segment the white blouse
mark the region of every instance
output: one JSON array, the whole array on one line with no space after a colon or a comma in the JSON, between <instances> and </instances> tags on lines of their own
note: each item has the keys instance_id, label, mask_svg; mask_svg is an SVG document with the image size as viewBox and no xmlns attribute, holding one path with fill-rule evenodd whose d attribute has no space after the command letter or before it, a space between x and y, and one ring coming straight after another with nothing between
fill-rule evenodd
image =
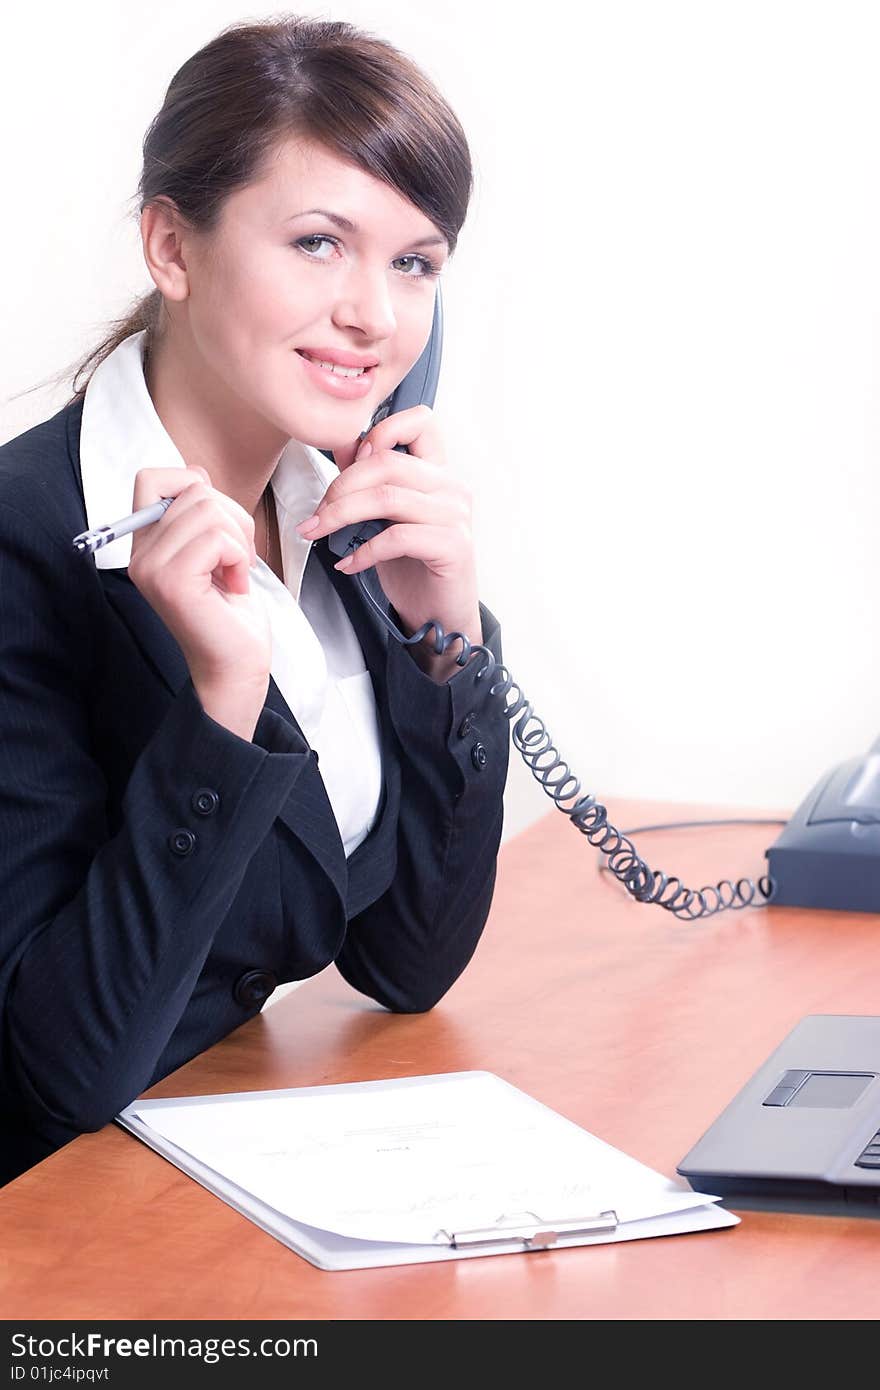
<instances>
[{"instance_id":1,"label":"white blouse","mask_svg":"<svg viewBox=\"0 0 880 1390\"><path fill-rule=\"evenodd\" d=\"M314 511L339 469L318 450L291 438L283 451L271 479L279 528L284 582L260 558L250 574L252 600L265 604L272 635L272 675L310 745L320 756L320 770L348 858L371 830L378 812L382 786L381 742L372 683L356 634L337 594L322 567L313 564L304 578L311 542L297 533L294 527ZM135 474L143 467L183 467L187 466L155 411L143 374L144 331L128 337L100 363L88 383L84 399L80 451L87 529L106 524L132 513ZM133 539L128 534L94 552L98 569L128 567Z\"/></svg>"}]
</instances>

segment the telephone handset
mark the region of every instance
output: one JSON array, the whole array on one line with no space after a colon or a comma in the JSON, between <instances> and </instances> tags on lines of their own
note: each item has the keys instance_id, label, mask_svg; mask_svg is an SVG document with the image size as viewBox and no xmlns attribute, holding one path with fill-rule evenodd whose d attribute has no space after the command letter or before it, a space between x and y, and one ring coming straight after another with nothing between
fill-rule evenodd
<instances>
[{"instance_id":1,"label":"telephone handset","mask_svg":"<svg viewBox=\"0 0 880 1390\"><path fill-rule=\"evenodd\" d=\"M397 627L371 590L367 577L376 575L372 567L354 574L367 600L390 635L402 645L415 645L433 629L433 650L440 655L457 639L463 647L455 661L463 668L477 652L481 658L474 663L475 681L491 680L496 671L500 678L488 687L501 716L516 721L511 730L513 742L533 774L556 805L608 860L607 868L637 901L655 903L680 918L695 920L729 908L738 909L751 905L757 892L769 903L776 889L771 878L761 878L756 886L750 879L725 880L697 891L685 888L680 880L650 869L638 855L631 841L608 822L606 808L590 796L581 796L569 810L560 804L578 796L581 784L558 755L547 730L508 671L484 645L471 644L465 633L445 633L440 623L430 619L408 638ZM442 302L438 284L431 333L425 349L412 369L374 414L370 427L389 415L422 403L433 407L439 374L442 345ZM328 549L340 559L390 525L384 519L353 524L328 536ZM510 705L504 699L512 687L517 694ZM716 895L714 905L707 901L707 894ZM407 453L406 445L396 445L397 450ZM323 451L331 462L333 454ZM535 726L526 733L530 721Z\"/></svg>"},{"instance_id":2,"label":"telephone handset","mask_svg":"<svg viewBox=\"0 0 880 1390\"><path fill-rule=\"evenodd\" d=\"M442 304L439 284L436 291L433 321L428 343L417 361L394 391L375 411L370 424L371 428L389 415L423 404L433 407L437 389L442 349ZM347 526L328 536L328 547L340 559L365 541L378 534L389 525L389 521L377 520ZM408 453L407 445L400 444L393 447L398 451ZM325 451L325 456L332 460L332 454Z\"/></svg>"}]
</instances>

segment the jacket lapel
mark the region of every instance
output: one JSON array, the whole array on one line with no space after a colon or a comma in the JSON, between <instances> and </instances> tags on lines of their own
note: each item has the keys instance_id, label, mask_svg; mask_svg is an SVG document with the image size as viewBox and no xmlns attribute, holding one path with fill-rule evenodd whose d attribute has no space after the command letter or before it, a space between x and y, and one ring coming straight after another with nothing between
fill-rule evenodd
<instances>
[{"instance_id":1,"label":"jacket lapel","mask_svg":"<svg viewBox=\"0 0 880 1390\"><path fill-rule=\"evenodd\" d=\"M338 826L318 767L311 758L279 814L286 826L315 858L333 884L344 904L349 893L348 868ZM97 571L107 599L132 634L146 660L175 695L190 677L183 651L163 621L130 579L126 568ZM388 634L362 594L359 583L333 569L334 558L323 539L314 545L315 562L321 563L340 598L354 628L373 679L383 733L383 758L393 757L385 684L385 665ZM274 679L270 676L265 705L294 727L306 751L309 743ZM373 575L371 588L386 613L390 606Z\"/></svg>"},{"instance_id":2,"label":"jacket lapel","mask_svg":"<svg viewBox=\"0 0 880 1390\"><path fill-rule=\"evenodd\" d=\"M178 692L190 674L182 651L163 621L129 578L127 568L96 570L107 598L133 636L144 657L165 682L174 695Z\"/></svg>"},{"instance_id":3,"label":"jacket lapel","mask_svg":"<svg viewBox=\"0 0 880 1390\"><path fill-rule=\"evenodd\" d=\"M308 758L293 790L279 812L280 819L316 860L332 882L343 906L347 897L348 879L344 849L327 792L314 759ZM127 568L97 571L107 598L136 641L145 659L159 675L172 694L177 694L189 677L189 669L181 648L159 616L130 579ZM308 749L307 740L274 680L270 676L265 705L292 725L302 741L303 753Z\"/></svg>"},{"instance_id":4,"label":"jacket lapel","mask_svg":"<svg viewBox=\"0 0 880 1390\"><path fill-rule=\"evenodd\" d=\"M176 694L189 677L189 670L179 645L160 617L130 579L127 568L96 570L108 600L134 636L145 658L165 682L172 693ZM313 545L312 551L333 585L354 628L374 680L378 677L383 685L385 658L389 635L363 594L357 579L344 575L333 567L335 558L328 548L325 537ZM270 677L266 705L292 724L308 746L302 731L274 679ZM388 613L390 604L372 573L368 579L372 591L383 610Z\"/></svg>"},{"instance_id":5,"label":"jacket lapel","mask_svg":"<svg viewBox=\"0 0 880 1390\"><path fill-rule=\"evenodd\" d=\"M126 568L97 570L108 600L131 632L145 658L164 681L173 694L177 694L189 677L189 669L179 645L162 620L130 579ZM303 741L304 747L308 746L302 731L274 679L271 675L265 705L292 724Z\"/></svg>"}]
</instances>

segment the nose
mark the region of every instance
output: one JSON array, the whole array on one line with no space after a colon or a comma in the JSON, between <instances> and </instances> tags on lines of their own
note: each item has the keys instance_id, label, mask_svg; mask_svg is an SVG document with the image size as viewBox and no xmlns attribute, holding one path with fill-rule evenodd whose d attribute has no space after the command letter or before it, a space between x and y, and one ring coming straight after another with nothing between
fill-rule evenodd
<instances>
[{"instance_id":1,"label":"nose","mask_svg":"<svg viewBox=\"0 0 880 1390\"><path fill-rule=\"evenodd\" d=\"M344 290L340 295L333 318L338 327L347 329L356 328L372 343L392 337L397 326L388 283L385 274L370 274L362 271L349 277Z\"/></svg>"}]
</instances>

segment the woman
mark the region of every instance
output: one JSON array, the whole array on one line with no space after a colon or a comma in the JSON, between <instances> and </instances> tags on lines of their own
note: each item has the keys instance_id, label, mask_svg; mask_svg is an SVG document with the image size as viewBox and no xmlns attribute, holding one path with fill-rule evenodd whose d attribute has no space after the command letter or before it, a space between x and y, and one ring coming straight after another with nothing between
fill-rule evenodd
<instances>
[{"instance_id":1,"label":"woman","mask_svg":"<svg viewBox=\"0 0 880 1390\"><path fill-rule=\"evenodd\" d=\"M421 354L430 332L438 273L454 249L473 182L465 137L450 107L406 56L348 24L294 18L227 28L180 68L146 137L140 199L143 252L155 288L80 368L93 373L58 414L0 448L0 583L4 610L0 665L0 992L4 1012L0 1058L0 1178L5 1182L79 1133L101 1127L144 1089L257 1013L278 983L309 977L333 961L350 984L393 1011L425 1011L441 998L471 959L492 902L508 757L507 726L473 664L389 639L353 580L336 568L325 537L342 526L381 515L394 523L357 551L353 571L374 566L393 619L409 636L431 617L501 655L499 625L477 596L468 493L448 475L438 423L424 405L368 424ZM73 549L73 535L171 495L164 518L87 556Z\"/></svg>"}]
</instances>

